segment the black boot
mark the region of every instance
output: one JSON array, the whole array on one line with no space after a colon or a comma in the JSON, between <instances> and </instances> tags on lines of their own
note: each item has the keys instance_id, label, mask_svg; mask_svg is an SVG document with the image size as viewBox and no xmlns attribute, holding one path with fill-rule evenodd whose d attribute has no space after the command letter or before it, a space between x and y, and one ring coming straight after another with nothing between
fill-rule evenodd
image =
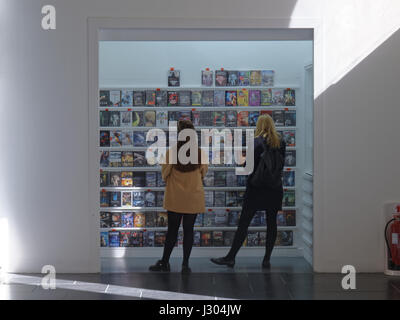
<instances>
[{"instance_id":1,"label":"black boot","mask_svg":"<svg viewBox=\"0 0 400 320\"><path fill-rule=\"evenodd\" d=\"M218 265L225 265L229 267L234 267L235 261L235 259L232 259L224 257L219 257L221 258L213 258L209 259L212 260L210 261Z\"/></svg>"},{"instance_id":2,"label":"black boot","mask_svg":"<svg viewBox=\"0 0 400 320\"><path fill-rule=\"evenodd\" d=\"M262 264L262 268L265 269L270 269L271 265L270 264L270 260L266 257L264 257Z\"/></svg>"},{"instance_id":3,"label":"black boot","mask_svg":"<svg viewBox=\"0 0 400 320\"><path fill-rule=\"evenodd\" d=\"M149 267L149 271L160 272L160 271L169 272L170 270L170 266L169 262L165 262L161 260L158 260L155 265L153 265Z\"/></svg>"}]
</instances>

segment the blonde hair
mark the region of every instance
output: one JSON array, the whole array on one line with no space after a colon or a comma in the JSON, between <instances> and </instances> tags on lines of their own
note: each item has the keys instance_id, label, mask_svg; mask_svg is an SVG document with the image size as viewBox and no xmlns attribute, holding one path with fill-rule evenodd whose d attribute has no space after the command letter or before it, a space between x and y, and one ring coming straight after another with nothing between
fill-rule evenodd
<instances>
[{"instance_id":1,"label":"blonde hair","mask_svg":"<svg viewBox=\"0 0 400 320\"><path fill-rule=\"evenodd\" d=\"M260 116L259 117L256 124L255 137L259 137L260 136L264 138L267 142L270 147L275 148L279 148L280 146L281 135L276 131L275 125L273 120L271 116L267 114L264 114Z\"/></svg>"}]
</instances>

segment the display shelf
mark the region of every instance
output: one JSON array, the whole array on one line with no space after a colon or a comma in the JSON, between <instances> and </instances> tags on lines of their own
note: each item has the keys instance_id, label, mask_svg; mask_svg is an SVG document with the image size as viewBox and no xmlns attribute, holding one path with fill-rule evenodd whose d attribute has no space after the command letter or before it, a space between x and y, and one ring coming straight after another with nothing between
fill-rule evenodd
<instances>
[{"instance_id":1,"label":"display shelf","mask_svg":"<svg viewBox=\"0 0 400 320\"><path fill-rule=\"evenodd\" d=\"M174 91L194 89L197 90L232 90L239 89L256 90L279 89L298 89L301 87L298 85L283 85L279 85L271 86L218 86L212 85L214 86L190 85L182 85L178 87L171 87L162 85L160 86L138 86L122 87L118 86L104 87L98 89L101 90L131 90L135 91L135 89L139 89L140 91L145 90L152 90L157 91L158 88L162 91Z\"/></svg>"},{"instance_id":2,"label":"display shelf","mask_svg":"<svg viewBox=\"0 0 400 320\"><path fill-rule=\"evenodd\" d=\"M127 228L118 227L114 228L100 228L100 232L115 231L167 231L168 227L137 227ZM238 226L224 226L196 227L195 225L194 230L197 231L233 231L237 230ZM247 228L251 231L266 231L266 225L262 226L250 226ZM278 226L278 230L294 230L298 228L295 226ZM179 231L183 231L183 227L179 227Z\"/></svg>"},{"instance_id":3,"label":"display shelf","mask_svg":"<svg viewBox=\"0 0 400 320\"><path fill-rule=\"evenodd\" d=\"M109 186L107 187L100 187L100 191L165 191L165 187L121 187L123 186L117 187L113 187ZM206 191L214 191L212 190L219 191L245 191L246 187L241 186L223 187L214 186L212 187L204 187L205 192ZM284 189L289 190L295 190L296 186L293 186L289 187L283 187Z\"/></svg>"},{"instance_id":4,"label":"display shelf","mask_svg":"<svg viewBox=\"0 0 400 320\"><path fill-rule=\"evenodd\" d=\"M99 211L104 212L128 212L137 211L142 212L161 211L166 212L167 210L162 207L99 207ZM217 210L236 211L241 211L243 207L206 207L206 211L211 212ZM295 210L298 208L295 206L291 207L282 207L282 211L287 210Z\"/></svg>"},{"instance_id":5,"label":"display shelf","mask_svg":"<svg viewBox=\"0 0 400 320\"><path fill-rule=\"evenodd\" d=\"M231 110L242 111L247 111L276 110L296 110L296 106L274 106L271 105L267 106L177 106L141 106L119 107L106 107L100 106L98 107L100 111L139 111L158 110L179 111L184 111L182 110L191 111L227 111Z\"/></svg>"},{"instance_id":6,"label":"display shelf","mask_svg":"<svg viewBox=\"0 0 400 320\"><path fill-rule=\"evenodd\" d=\"M159 171L161 170L161 166L144 166L142 167L139 166L135 167L100 167L100 172L103 171L135 171L139 172L146 171ZM210 166L209 165L208 170L217 171L222 171L235 170L237 166L229 166L231 167L225 166ZM284 171L296 171L297 167L284 167Z\"/></svg>"},{"instance_id":7,"label":"display shelf","mask_svg":"<svg viewBox=\"0 0 400 320\"><path fill-rule=\"evenodd\" d=\"M153 129L157 129L166 130L169 128L167 127L157 127L153 126L149 127L127 127L119 126L117 127L99 127L99 131L108 130L122 130L143 131ZM254 130L257 128L254 126L244 126L238 127L218 126L196 126L195 130L208 129L227 129L231 130L238 129L250 129ZM297 130L297 126L276 126L277 131L288 131L293 130L293 131Z\"/></svg>"}]
</instances>

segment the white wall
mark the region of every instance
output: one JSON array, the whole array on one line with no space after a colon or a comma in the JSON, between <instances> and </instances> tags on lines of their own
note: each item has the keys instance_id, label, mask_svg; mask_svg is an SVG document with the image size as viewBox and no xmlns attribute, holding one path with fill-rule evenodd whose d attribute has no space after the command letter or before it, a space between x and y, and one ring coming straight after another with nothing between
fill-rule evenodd
<instances>
[{"instance_id":1,"label":"white wall","mask_svg":"<svg viewBox=\"0 0 400 320\"><path fill-rule=\"evenodd\" d=\"M397 94L400 77L399 63L400 41L398 33L390 37L399 27L400 3L394 0L372 1L349 0L327 1L312 0L292 1L248 0L245 5L242 1L148 0L68 0L3 0L0 4L0 91L2 99L0 123L1 145L0 216L8 219L11 236L11 271L38 272L43 264L54 264L59 272L98 272L98 250L88 231L92 218L88 201L88 110L87 17L142 17L231 18L233 26L235 18L265 18L320 19L322 23L322 36L316 46L322 50L323 55L316 72L323 81L315 85L322 108L316 134L320 137L315 148L320 177L316 181L319 205L315 213L314 263L316 271L339 271L343 264L354 264L358 271L381 271L383 267L383 247L380 217L384 201L399 199L400 182L398 161L400 154L397 138L397 128L400 115ZM54 4L57 10L57 30L44 32L40 27L41 5Z\"/></svg>"}]
</instances>

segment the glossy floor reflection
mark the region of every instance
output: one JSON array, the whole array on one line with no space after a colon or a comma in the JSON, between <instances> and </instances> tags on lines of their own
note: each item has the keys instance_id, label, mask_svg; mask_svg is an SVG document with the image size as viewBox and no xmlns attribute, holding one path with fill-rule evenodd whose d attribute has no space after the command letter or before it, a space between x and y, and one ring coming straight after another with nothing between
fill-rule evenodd
<instances>
[{"instance_id":1,"label":"glossy floor reflection","mask_svg":"<svg viewBox=\"0 0 400 320\"><path fill-rule=\"evenodd\" d=\"M176 258L171 259L171 273L151 273L147 271L148 266L156 261L153 259L102 259L102 274L57 274L57 290L45 290L40 286L42 275L38 274L22 275L10 275L6 284L0 285L0 299L116 299L182 299L186 300L197 299L322 299L400 299L400 279L379 274L357 274L356 289L344 291L341 287L342 274L319 274L313 273L311 268L303 258L273 258L271 270L263 271L260 266L260 259L252 258L238 258L234 269L213 265L205 258L195 258L191 259L192 274L185 276L180 275L180 266L181 260Z\"/></svg>"}]
</instances>

